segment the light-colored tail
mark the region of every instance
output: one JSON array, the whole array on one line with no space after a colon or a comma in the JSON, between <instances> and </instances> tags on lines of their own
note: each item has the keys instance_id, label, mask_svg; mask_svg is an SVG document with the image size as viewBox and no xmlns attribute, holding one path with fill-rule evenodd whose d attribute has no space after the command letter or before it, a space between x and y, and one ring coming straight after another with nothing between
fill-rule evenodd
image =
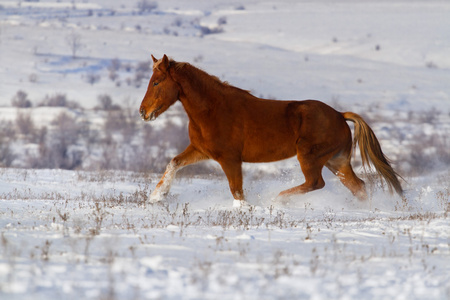
<instances>
[{"instance_id":1,"label":"light-colored tail","mask_svg":"<svg viewBox=\"0 0 450 300\"><path fill-rule=\"evenodd\" d=\"M404 193L398 178L400 177L393 169L388 158L383 153L379 142L371 128L368 125L359 115L351 112L341 113L345 119L354 123L355 123L353 146L355 148L358 142L360 150L364 169L365 168L370 165L370 161L375 168L380 178L384 178L388 186L390 193L392 194L394 189L401 197Z\"/></svg>"}]
</instances>

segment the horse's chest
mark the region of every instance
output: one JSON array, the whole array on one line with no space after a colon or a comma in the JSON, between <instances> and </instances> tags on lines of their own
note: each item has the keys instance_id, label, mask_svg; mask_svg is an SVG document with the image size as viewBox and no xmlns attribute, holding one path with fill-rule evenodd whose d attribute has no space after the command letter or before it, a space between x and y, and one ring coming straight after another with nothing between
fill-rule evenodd
<instances>
[{"instance_id":1,"label":"horse's chest","mask_svg":"<svg viewBox=\"0 0 450 300\"><path fill-rule=\"evenodd\" d=\"M189 127L189 135L191 143L195 147L212 158L218 157L222 156L224 151L227 151L230 147L234 147L236 143L236 137L233 137L227 130L221 129L215 126L200 126L191 123Z\"/></svg>"},{"instance_id":2,"label":"horse's chest","mask_svg":"<svg viewBox=\"0 0 450 300\"><path fill-rule=\"evenodd\" d=\"M189 135L191 142L191 143L196 144L200 146L204 146L212 144L214 141L214 132L213 128L201 127L195 124L190 124L189 129Z\"/></svg>"}]
</instances>

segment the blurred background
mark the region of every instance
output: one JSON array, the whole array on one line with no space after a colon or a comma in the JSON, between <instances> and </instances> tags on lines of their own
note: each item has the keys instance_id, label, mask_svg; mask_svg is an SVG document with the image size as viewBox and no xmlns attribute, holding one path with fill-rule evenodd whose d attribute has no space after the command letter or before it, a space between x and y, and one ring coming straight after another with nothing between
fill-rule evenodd
<instances>
[{"instance_id":1,"label":"blurred background","mask_svg":"<svg viewBox=\"0 0 450 300\"><path fill-rule=\"evenodd\" d=\"M169 159L184 149L189 142L187 132L188 120L179 102L153 123L145 123L139 119L138 109L151 75L151 54L160 59L164 53L178 61L188 62L238 87L249 90L258 97L288 100L318 99L341 111L353 111L364 116L379 138L385 152L403 176L414 176L450 168L450 17L450 3L439 1L284 1L166 0L162 1L88 0L72 1L58 0L0 1L0 166L20 168L57 168L75 170L106 170L115 169L161 173ZM253 172L269 172L276 175L298 165L295 161L289 160L282 163L245 167ZM218 167L201 165L189 170L196 173L212 173Z\"/></svg>"}]
</instances>

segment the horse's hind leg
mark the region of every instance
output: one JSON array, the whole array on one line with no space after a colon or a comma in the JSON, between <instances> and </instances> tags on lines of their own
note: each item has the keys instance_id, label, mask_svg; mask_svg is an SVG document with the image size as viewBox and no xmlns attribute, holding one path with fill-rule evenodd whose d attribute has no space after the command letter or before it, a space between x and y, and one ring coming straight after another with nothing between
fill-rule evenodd
<instances>
[{"instance_id":1,"label":"horse's hind leg","mask_svg":"<svg viewBox=\"0 0 450 300\"><path fill-rule=\"evenodd\" d=\"M171 184L178 170L186 166L203 160L208 159L208 157L198 151L190 144L182 153L173 158L167 166L165 172L150 197L150 202L153 203L163 200L170 190Z\"/></svg>"},{"instance_id":2,"label":"horse's hind leg","mask_svg":"<svg viewBox=\"0 0 450 300\"><path fill-rule=\"evenodd\" d=\"M362 201L367 200L367 194L364 181L357 177L352 168L350 162L350 155L341 155L341 156L334 158L327 162L326 166L337 176L338 176L340 180L352 193L355 196Z\"/></svg>"},{"instance_id":3,"label":"horse's hind leg","mask_svg":"<svg viewBox=\"0 0 450 300\"><path fill-rule=\"evenodd\" d=\"M296 187L283 191L279 194L277 198L284 199L297 194L302 194L319 189L323 188L325 185L322 175L322 170L327 158L323 156L319 158L314 155L303 155L300 151L297 155L303 173L305 177L305 183Z\"/></svg>"}]
</instances>

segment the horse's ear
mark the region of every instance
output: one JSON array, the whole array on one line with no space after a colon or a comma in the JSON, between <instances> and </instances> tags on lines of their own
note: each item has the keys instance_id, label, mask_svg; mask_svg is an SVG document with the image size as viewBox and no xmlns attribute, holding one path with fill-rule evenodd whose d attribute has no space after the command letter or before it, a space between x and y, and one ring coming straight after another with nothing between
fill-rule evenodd
<instances>
[{"instance_id":1,"label":"horse's ear","mask_svg":"<svg viewBox=\"0 0 450 300\"><path fill-rule=\"evenodd\" d=\"M169 67L170 61L169 63L169 58L164 53L164 55L161 62L160 67L162 70L167 71Z\"/></svg>"},{"instance_id":2,"label":"horse's ear","mask_svg":"<svg viewBox=\"0 0 450 300\"><path fill-rule=\"evenodd\" d=\"M155 64L158 60L152 55L151 56L153 61Z\"/></svg>"}]
</instances>

